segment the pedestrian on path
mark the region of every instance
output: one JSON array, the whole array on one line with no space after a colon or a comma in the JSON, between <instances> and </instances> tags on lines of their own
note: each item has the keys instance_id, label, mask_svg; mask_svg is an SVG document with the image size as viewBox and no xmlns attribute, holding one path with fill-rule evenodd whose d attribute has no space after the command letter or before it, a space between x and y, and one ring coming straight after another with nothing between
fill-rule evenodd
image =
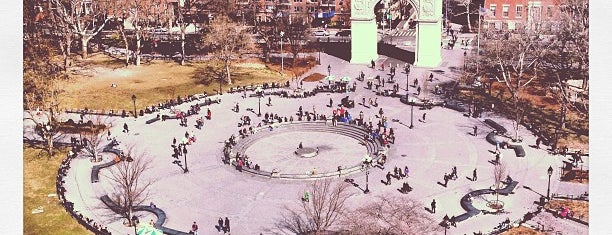
<instances>
[{"instance_id":1,"label":"pedestrian on path","mask_svg":"<svg viewBox=\"0 0 612 235\"><path fill-rule=\"evenodd\" d=\"M224 231L224 232L229 233L230 233L230 221L227 216L226 218L225 216Z\"/></svg>"},{"instance_id":2,"label":"pedestrian on path","mask_svg":"<svg viewBox=\"0 0 612 235\"><path fill-rule=\"evenodd\" d=\"M433 82L433 76L434 78L433 73L430 73L429 78L430 83L432 80Z\"/></svg>"},{"instance_id":3,"label":"pedestrian on path","mask_svg":"<svg viewBox=\"0 0 612 235\"><path fill-rule=\"evenodd\" d=\"M331 97L329 100L329 107L333 107L333 101ZM364 97L364 99L365 99L365 98Z\"/></svg>"},{"instance_id":4,"label":"pedestrian on path","mask_svg":"<svg viewBox=\"0 0 612 235\"><path fill-rule=\"evenodd\" d=\"M389 170L388 173L386 175L386 181L387 179L386 184L386 185L390 185L391 183L391 174Z\"/></svg>"},{"instance_id":5,"label":"pedestrian on path","mask_svg":"<svg viewBox=\"0 0 612 235\"><path fill-rule=\"evenodd\" d=\"M371 60L371 65L372 69L375 69L375 61L373 60Z\"/></svg>"},{"instance_id":6,"label":"pedestrian on path","mask_svg":"<svg viewBox=\"0 0 612 235\"><path fill-rule=\"evenodd\" d=\"M425 122L426 118L426 113L423 113L422 117L422 121Z\"/></svg>"},{"instance_id":7,"label":"pedestrian on path","mask_svg":"<svg viewBox=\"0 0 612 235\"><path fill-rule=\"evenodd\" d=\"M421 91L421 87L419 85L417 88L417 96L420 95Z\"/></svg>"},{"instance_id":8,"label":"pedestrian on path","mask_svg":"<svg viewBox=\"0 0 612 235\"><path fill-rule=\"evenodd\" d=\"M473 129L473 136L477 136L477 132L478 128L476 124Z\"/></svg>"},{"instance_id":9,"label":"pedestrian on path","mask_svg":"<svg viewBox=\"0 0 612 235\"><path fill-rule=\"evenodd\" d=\"M386 64L382 63L381 64L382 71L386 70L385 69L385 65Z\"/></svg>"},{"instance_id":10,"label":"pedestrian on path","mask_svg":"<svg viewBox=\"0 0 612 235\"><path fill-rule=\"evenodd\" d=\"M218 227L217 225L218 232L222 232L220 231L224 230L224 222L222 217L219 217L218 222Z\"/></svg>"},{"instance_id":11,"label":"pedestrian on path","mask_svg":"<svg viewBox=\"0 0 612 235\"><path fill-rule=\"evenodd\" d=\"M123 128L124 129L123 132L125 133L129 133L129 129L127 123L124 123Z\"/></svg>"},{"instance_id":12,"label":"pedestrian on path","mask_svg":"<svg viewBox=\"0 0 612 235\"><path fill-rule=\"evenodd\" d=\"M472 180L475 181L477 180L477 170L476 167L473 171L473 176Z\"/></svg>"},{"instance_id":13,"label":"pedestrian on path","mask_svg":"<svg viewBox=\"0 0 612 235\"><path fill-rule=\"evenodd\" d=\"M272 106L271 102L271 98L269 95L268 102L268 106Z\"/></svg>"},{"instance_id":14,"label":"pedestrian on path","mask_svg":"<svg viewBox=\"0 0 612 235\"><path fill-rule=\"evenodd\" d=\"M194 221L191 228L191 233L193 233L195 235L199 234L198 233L198 226L196 222Z\"/></svg>"},{"instance_id":15,"label":"pedestrian on path","mask_svg":"<svg viewBox=\"0 0 612 235\"><path fill-rule=\"evenodd\" d=\"M434 213L435 215L436 209L436 202L434 198L431 203L431 207L432 213Z\"/></svg>"}]
</instances>

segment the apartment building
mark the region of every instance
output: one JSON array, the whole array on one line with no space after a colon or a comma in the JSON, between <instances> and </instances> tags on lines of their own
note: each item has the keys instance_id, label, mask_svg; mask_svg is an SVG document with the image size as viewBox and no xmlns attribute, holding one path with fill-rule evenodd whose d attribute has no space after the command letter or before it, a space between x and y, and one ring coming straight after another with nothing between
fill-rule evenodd
<instances>
[{"instance_id":1,"label":"apartment building","mask_svg":"<svg viewBox=\"0 0 612 235\"><path fill-rule=\"evenodd\" d=\"M549 26L551 25L546 23L559 17L558 16L560 8L559 0L541 0L537 1L529 0L485 0L484 8L486 9L483 26L488 28L518 30L543 26Z\"/></svg>"}]
</instances>

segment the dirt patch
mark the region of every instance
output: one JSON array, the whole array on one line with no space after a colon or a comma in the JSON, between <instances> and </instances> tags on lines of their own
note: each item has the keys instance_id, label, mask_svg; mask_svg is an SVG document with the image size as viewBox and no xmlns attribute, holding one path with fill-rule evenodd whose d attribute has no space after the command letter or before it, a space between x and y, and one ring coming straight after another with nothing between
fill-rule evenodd
<instances>
[{"instance_id":1,"label":"dirt patch","mask_svg":"<svg viewBox=\"0 0 612 235\"><path fill-rule=\"evenodd\" d=\"M562 207L567 207L573 213L573 217L588 222L589 218L589 205L588 201L576 200L554 199L545 204L545 208L555 211Z\"/></svg>"},{"instance_id":2,"label":"dirt patch","mask_svg":"<svg viewBox=\"0 0 612 235\"><path fill-rule=\"evenodd\" d=\"M517 227L511 228L511 229L505 232L501 233L501 235L543 235L544 233L534 230L534 229L523 226L519 226Z\"/></svg>"},{"instance_id":3,"label":"dirt patch","mask_svg":"<svg viewBox=\"0 0 612 235\"><path fill-rule=\"evenodd\" d=\"M326 77L325 75L318 73L314 73L304 78L303 81L308 82L314 82L319 81Z\"/></svg>"}]
</instances>

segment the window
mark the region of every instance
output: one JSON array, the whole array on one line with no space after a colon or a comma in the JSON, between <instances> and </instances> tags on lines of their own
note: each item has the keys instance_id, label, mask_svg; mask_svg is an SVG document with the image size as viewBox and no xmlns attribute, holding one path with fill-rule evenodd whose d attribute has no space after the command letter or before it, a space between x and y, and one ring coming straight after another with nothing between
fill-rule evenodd
<instances>
[{"instance_id":1,"label":"window","mask_svg":"<svg viewBox=\"0 0 612 235\"><path fill-rule=\"evenodd\" d=\"M491 4L490 6L490 10L492 14L493 17L497 16L496 15L496 6L495 4Z\"/></svg>"},{"instance_id":2,"label":"window","mask_svg":"<svg viewBox=\"0 0 612 235\"><path fill-rule=\"evenodd\" d=\"M502 16L506 18L509 16L509 5L503 5L502 8Z\"/></svg>"},{"instance_id":3,"label":"window","mask_svg":"<svg viewBox=\"0 0 612 235\"><path fill-rule=\"evenodd\" d=\"M517 5L516 8L516 13L515 18L521 18L522 16L523 10L523 6L521 5Z\"/></svg>"}]
</instances>

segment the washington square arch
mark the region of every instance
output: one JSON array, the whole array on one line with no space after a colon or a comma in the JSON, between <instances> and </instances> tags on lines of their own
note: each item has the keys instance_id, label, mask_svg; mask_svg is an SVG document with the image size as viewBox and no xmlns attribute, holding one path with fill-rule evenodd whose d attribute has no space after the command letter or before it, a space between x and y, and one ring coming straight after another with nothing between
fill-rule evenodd
<instances>
[{"instance_id":1,"label":"washington square arch","mask_svg":"<svg viewBox=\"0 0 612 235\"><path fill-rule=\"evenodd\" d=\"M435 67L439 65L441 60L441 50L440 46L441 42L442 18L442 0L408 0L417 12L417 24L415 65L419 67ZM377 27L376 18L374 12L374 7L379 0L353 0L351 3L351 58L350 62L356 64L366 64L378 58L377 51Z\"/></svg>"}]
</instances>

